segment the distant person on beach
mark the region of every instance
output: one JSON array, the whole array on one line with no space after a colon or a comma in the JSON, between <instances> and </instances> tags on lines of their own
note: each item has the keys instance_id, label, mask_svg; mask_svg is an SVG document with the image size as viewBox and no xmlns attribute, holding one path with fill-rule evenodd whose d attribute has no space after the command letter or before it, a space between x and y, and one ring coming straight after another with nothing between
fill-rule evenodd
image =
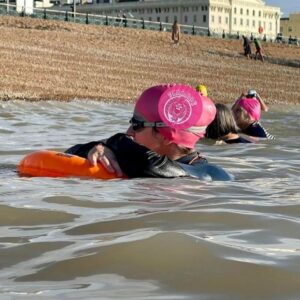
<instances>
[{"instance_id":1,"label":"distant person on beach","mask_svg":"<svg viewBox=\"0 0 300 300\"><path fill-rule=\"evenodd\" d=\"M178 20L175 20L172 26L172 39L174 43L174 44L178 44L180 39L180 27L177 21Z\"/></svg>"},{"instance_id":2,"label":"distant person on beach","mask_svg":"<svg viewBox=\"0 0 300 300\"><path fill-rule=\"evenodd\" d=\"M206 97L208 96L208 94L206 86L202 84L198 84L196 87L196 91L197 91L202 95Z\"/></svg>"},{"instance_id":3,"label":"distant person on beach","mask_svg":"<svg viewBox=\"0 0 300 300\"><path fill-rule=\"evenodd\" d=\"M242 35L243 40L243 44L244 54L249 60L251 57L252 52L251 49L251 45L250 45L251 43L247 36Z\"/></svg>"},{"instance_id":4,"label":"distant person on beach","mask_svg":"<svg viewBox=\"0 0 300 300\"><path fill-rule=\"evenodd\" d=\"M256 50L255 57L256 60L258 56L259 60L260 58L263 63L264 61L264 59L261 45L258 39L256 38L254 38L254 42Z\"/></svg>"},{"instance_id":5,"label":"distant person on beach","mask_svg":"<svg viewBox=\"0 0 300 300\"><path fill-rule=\"evenodd\" d=\"M238 135L238 131L232 112L226 105L217 102L216 107L216 114L215 118L212 123L207 126L205 137L207 138L216 140L217 144L223 143L227 144L240 143L250 143L252 142Z\"/></svg>"},{"instance_id":6,"label":"distant person on beach","mask_svg":"<svg viewBox=\"0 0 300 300\"><path fill-rule=\"evenodd\" d=\"M232 107L233 116L237 125L240 129L242 133L250 136L255 137L270 139L275 139L274 136L268 133L259 122L261 115L261 110L268 111L268 107L263 100L255 90L249 90L246 94L244 91L236 101Z\"/></svg>"},{"instance_id":7,"label":"distant person on beach","mask_svg":"<svg viewBox=\"0 0 300 300\"><path fill-rule=\"evenodd\" d=\"M65 152L89 159L92 166L99 162L111 173L116 172L118 176L124 175L130 178L143 177L159 177L163 178L182 177L193 177L201 179L220 180L228 180L232 179L230 175L220 167L210 164L195 148L197 141L204 136L206 127L215 118L215 105L209 98L201 96L193 87L179 84L169 84L156 86L146 89L137 100L127 133L119 133L105 140L96 141L85 144L77 144Z\"/></svg>"}]
</instances>

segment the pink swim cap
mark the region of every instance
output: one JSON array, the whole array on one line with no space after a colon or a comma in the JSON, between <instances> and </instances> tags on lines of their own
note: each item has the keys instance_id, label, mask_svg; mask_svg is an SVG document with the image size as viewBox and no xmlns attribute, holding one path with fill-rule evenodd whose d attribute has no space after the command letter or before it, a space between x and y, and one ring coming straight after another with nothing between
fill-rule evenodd
<instances>
[{"instance_id":1,"label":"pink swim cap","mask_svg":"<svg viewBox=\"0 0 300 300\"><path fill-rule=\"evenodd\" d=\"M261 112L261 106L259 101L255 98L241 98L243 99L239 100L238 105L244 109L248 114L251 119L251 120L258 121L260 120Z\"/></svg>"},{"instance_id":2,"label":"pink swim cap","mask_svg":"<svg viewBox=\"0 0 300 300\"><path fill-rule=\"evenodd\" d=\"M204 136L206 128L213 120L216 113L216 109L214 103L207 97L201 96L193 87L177 84L171 84L167 85L161 85L152 87L144 91L136 103L135 108L135 112L140 113L148 122L162 122L168 127L157 127L158 131L167 139L178 145L190 148L194 148L196 142Z\"/></svg>"}]
</instances>

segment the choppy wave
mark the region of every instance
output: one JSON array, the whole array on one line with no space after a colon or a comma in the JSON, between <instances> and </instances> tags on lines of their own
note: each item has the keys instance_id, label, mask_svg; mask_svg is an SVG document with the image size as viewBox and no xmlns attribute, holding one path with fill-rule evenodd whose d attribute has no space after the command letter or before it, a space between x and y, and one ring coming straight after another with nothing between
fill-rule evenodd
<instances>
[{"instance_id":1,"label":"choppy wave","mask_svg":"<svg viewBox=\"0 0 300 300\"><path fill-rule=\"evenodd\" d=\"M255 299L296 299L300 297L300 250L299 135L299 107L287 108L272 106L271 112L263 116L263 124L277 139L272 142L262 141L256 144L247 145L213 146L200 143L197 147L210 161L222 166L236 177L233 182L207 182L194 179L146 179L101 181L95 180L37 178L18 177L16 166L23 155L34 150L43 149L63 150L74 144L103 138L127 128L132 109L131 105L79 101L69 103L51 102L27 103L17 101L0 103L0 189L1 193L0 210L0 258L1 278L0 299L30 298L35 299Z\"/></svg>"}]
</instances>

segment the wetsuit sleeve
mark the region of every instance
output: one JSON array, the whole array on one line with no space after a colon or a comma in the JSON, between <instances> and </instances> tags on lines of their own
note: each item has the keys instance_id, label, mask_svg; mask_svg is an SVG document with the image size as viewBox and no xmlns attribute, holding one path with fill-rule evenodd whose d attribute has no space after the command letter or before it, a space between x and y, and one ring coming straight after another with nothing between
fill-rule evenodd
<instances>
[{"instance_id":1,"label":"wetsuit sleeve","mask_svg":"<svg viewBox=\"0 0 300 300\"><path fill-rule=\"evenodd\" d=\"M66 153L79 156L83 158L87 158L88 154L89 151L95 146L101 143L105 144L105 140L101 141L94 141L84 144L78 144L71 147L64 152Z\"/></svg>"},{"instance_id":2,"label":"wetsuit sleeve","mask_svg":"<svg viewBox=\"0 0 300 300\"><path fill-rule=\"evenodd\" d=\"M190 176L180 165L180 164L167 158L166 156L161 156L145 147L136 143L128 136L124 134L116 134L107 140L105 144L108 147L113 151L120 166L122 170L129 178L142 177L161 177L168 178L184 176Z\"/></svg>"},{"instance_id":3,"label":"wetsuit sleeve","mask_svg":"<svg viewBox=\"0 0 300 300\"><path fill-rule=\"evenodd\" d=\"M267 132L267 130L258 122L256 122L252 124L244 131L241 131L244 133L251 136L262 138L266 138L271 140L275 139L275 137Z\"/></svg>"}]
</instances>

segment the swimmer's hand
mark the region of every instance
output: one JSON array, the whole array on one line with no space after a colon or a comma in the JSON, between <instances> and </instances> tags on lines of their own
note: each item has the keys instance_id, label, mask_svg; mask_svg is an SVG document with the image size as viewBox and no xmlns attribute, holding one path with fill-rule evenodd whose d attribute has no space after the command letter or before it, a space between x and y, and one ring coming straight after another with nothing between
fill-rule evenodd
<instances>
[{"instance_id":1,"label":"swimmer's hand","mask_svg":"<svg viewBox=\"0 0 300 300\"><path fill-rule=\"evenodd\" d=\"M99 144L95 146L88 152L87 160L94 166L97 165L98 161L109 173L116 173L118 177L122 177L123 173L119 165L113 152L103 144Z\"/></svg>"}]
</instances>

